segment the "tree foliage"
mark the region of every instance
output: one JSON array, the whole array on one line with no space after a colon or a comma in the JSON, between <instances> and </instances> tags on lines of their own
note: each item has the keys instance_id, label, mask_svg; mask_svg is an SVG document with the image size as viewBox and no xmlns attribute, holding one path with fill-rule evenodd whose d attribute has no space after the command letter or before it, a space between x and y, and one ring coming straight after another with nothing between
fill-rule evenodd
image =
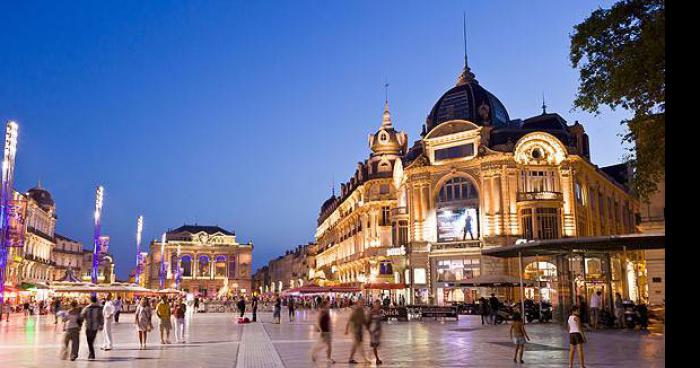
<instances>
[{"instance_id":1,"label":"tree foliage","mask_svg":"<svg viewBox=\"0 0 700 368\"><path fill-rule=\"evenodd\" d=\"M634 189L641 198L645 199L656 190L656 183L663 179L665 166L665 0L621 0L608 9L597 9L581 23L574 27L575 32L571 37L570 58L574 68L579 69L580 83L574 106L583 110L598 114L600 106L607 106L613 109L621 107L634 113L632 118L623 122L629 129L629 133L622 140L634 144L629 157L635 168Z\"/></svg>"}]
</instances>

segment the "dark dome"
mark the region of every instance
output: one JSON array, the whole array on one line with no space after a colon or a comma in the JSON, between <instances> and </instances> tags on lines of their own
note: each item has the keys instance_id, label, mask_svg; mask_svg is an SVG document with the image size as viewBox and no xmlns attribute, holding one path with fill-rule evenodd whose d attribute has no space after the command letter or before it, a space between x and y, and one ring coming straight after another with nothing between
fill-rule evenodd
<instances>
[{"instance_id":1,"label":"dark dome","mask_svg":"<svg viewBox=\"0 0 700 368\"><path fill-rule=\"evenodd\" d=\"M46 211L54 207L55 203L50 193L46 190L40 187L36 187L28 190L27 195L32 199L37 202L40 208Z\"/></svg>"},{"instance_id":2,"label":"dark dome","mask_svg":"<svg viewBox=\"0 0 700 368\"><path fill-rule=\"evenodd\" d=\"M426 133L441 123L451 120L466 120L481 126L506 127L510 119L506 109L502 103L491 93L479 85L477 81L471 78L465 81L463 77L456 86L446 92L437 102L431 111L426 121Z\"/></svg>"}]
</instances>

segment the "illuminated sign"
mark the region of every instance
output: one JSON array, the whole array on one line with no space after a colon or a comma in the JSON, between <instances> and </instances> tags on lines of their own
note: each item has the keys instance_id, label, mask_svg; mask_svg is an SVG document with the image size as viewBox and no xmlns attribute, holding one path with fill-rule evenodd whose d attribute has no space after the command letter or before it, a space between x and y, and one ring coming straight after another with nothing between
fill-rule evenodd
<instances>
[{"instance_id":1,"label":"illuminated sign","mask_svg":"<svg viewBox=\"0 0 700 368\"><path fill-rule=\"evenodd\" d=\"M438 242L446 242L470 240L479 240L479 234L478 213L476 208L452 208L450 209L439 209L436 211L437 219Z\"/></svg>"},{"instance_id":2,"label":"illuminated sign","mask_svg":"<svg viewBox=\"0 0 700 368\"><path fill-rule=\"evenodd\" d=\"M401 247L389 248L387 249L386 254L388 256L399 256L404 255L406 254L405 247L406 246L399 246Z\"/></svg>"}]
</instances>

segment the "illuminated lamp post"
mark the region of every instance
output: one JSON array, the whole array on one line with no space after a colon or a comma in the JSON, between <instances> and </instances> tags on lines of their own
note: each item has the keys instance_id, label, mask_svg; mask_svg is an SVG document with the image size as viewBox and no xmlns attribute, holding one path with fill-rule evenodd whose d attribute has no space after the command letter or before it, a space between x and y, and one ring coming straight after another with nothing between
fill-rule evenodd
<instances>
[{"instance_id":1,"label":"illuminated lamp post","mask_svg":"<svg viewBox=\"0 0 700 368\"><path fill-rule=\"evenodd\" d=\"M13 186L15 159L17 149L18 133L18 124L13 121L8 121L6 128L6 132L4 148L4 156L2 164L2 179L1 183L2 187L0 197L0 312L4 304L4 291L7 268L7 260L9 249L12 245L10 241L10 202L13 195Z\"/></svg>"},{"instance_id":2,"label":"illuminated lamp post","mask_svg":"<svg viewBox=\"0 0 700 368\"><path fill-rule=\"evenodd\" d=\"M136 264L135 279L135 283L140 285L141 263L141 240L143 225L143 216L139 216L137 220L136 246Z\"/></svg>"},{"instance_id":3,"label":"illuminated lamp post","mask_svg":"<svg viewBox=\"0 0 700 368\"><path fill-rule=\"evenodd\" d=\"M160 289L164 289L165 287L165 281L167 273L167 270L165 264L165 251L166 233L162 233L161 244L161 260L159 280L159 285Z\"/></svg>"},{"instance_id":4,"label":"illuminated lamp post","mask_svg":"<svg viewBox=\"0 0 700 368\"><path fill-rule=\"evenodd\" d=\"M91 280L93 284L97 284L98 280L98 273L100 250L101 224L101 217L103 202L104 189L102 186L98 186L96 190L95 210L94 215L94 244L92 264Z\"/></svg>"},{"instance_id":5,"label":"illuminated lamp post","mask_svg":"<svg viewBox=\"0 0 700 368\"><path fill-rule=\"evenodd\" d=\"M177 255L176 265L175 286L175 288L179 290L180 288L181 281L182 277L181 262L181 244L179 244L178 243L176 257Z\"/></svg>"}]
</instances>

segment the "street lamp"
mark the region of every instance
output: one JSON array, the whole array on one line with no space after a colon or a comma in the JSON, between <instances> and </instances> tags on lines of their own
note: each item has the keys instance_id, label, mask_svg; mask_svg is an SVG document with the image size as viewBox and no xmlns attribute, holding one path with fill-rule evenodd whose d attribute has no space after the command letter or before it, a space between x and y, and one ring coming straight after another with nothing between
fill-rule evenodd
<instances>
[{"instance_id":1,"label":"street lamp","mask_svg":"<svg viewBox=\"0 0 700 368\"><path fill-rule=\"evenodd\" d=\"M165 249L166 233L163 233L161 239L161 259L160 276L159 283L160 289L164 289L165 285L165 280L167 272L167 270L165 264Z\"/></svg>"},{"instance_id":2,"label":"street lamp","mask_svg":"<svg viewBox=\"0 0 700 368\"><path fill-rule=\"evenodd\" d=\"M143 216L138 216L137 222L136 245L136 262L135 283L140 285L141 263L141 240L143 225Z\"/></svg>"},{"instance_id":3,"label":"street lamp","mask_svg":"<svg viewBox=\"0 0 700 368\"><path fill-rule=\"evenodd\" d=\"M103 204L103 200L104 190L103 186L98 186L96 190L95 210L94 215L94 242L92 271L91 276L91 280L93 284L97 284L98 278L98 272L100 249L101 223L101 216Z\"/></svg>"},{"instance_id":4,"label":"street lamp","mask_svg":"<svg viewBox=\"0 0 700 368\"><path fill-rule=\"evenodd\" d=\"M13 186L15 159L17 149L18 135L18 124L13 121L8 121L6 127L6 132L4 150L4 156L2 164L2 187L0 197L0 312L4 302L4 290L7 268L7 260L10 243L10 232L9 227L10 223L9 219L10 215L10 199L13 194Z\"/></svg>"}]
</instances>

